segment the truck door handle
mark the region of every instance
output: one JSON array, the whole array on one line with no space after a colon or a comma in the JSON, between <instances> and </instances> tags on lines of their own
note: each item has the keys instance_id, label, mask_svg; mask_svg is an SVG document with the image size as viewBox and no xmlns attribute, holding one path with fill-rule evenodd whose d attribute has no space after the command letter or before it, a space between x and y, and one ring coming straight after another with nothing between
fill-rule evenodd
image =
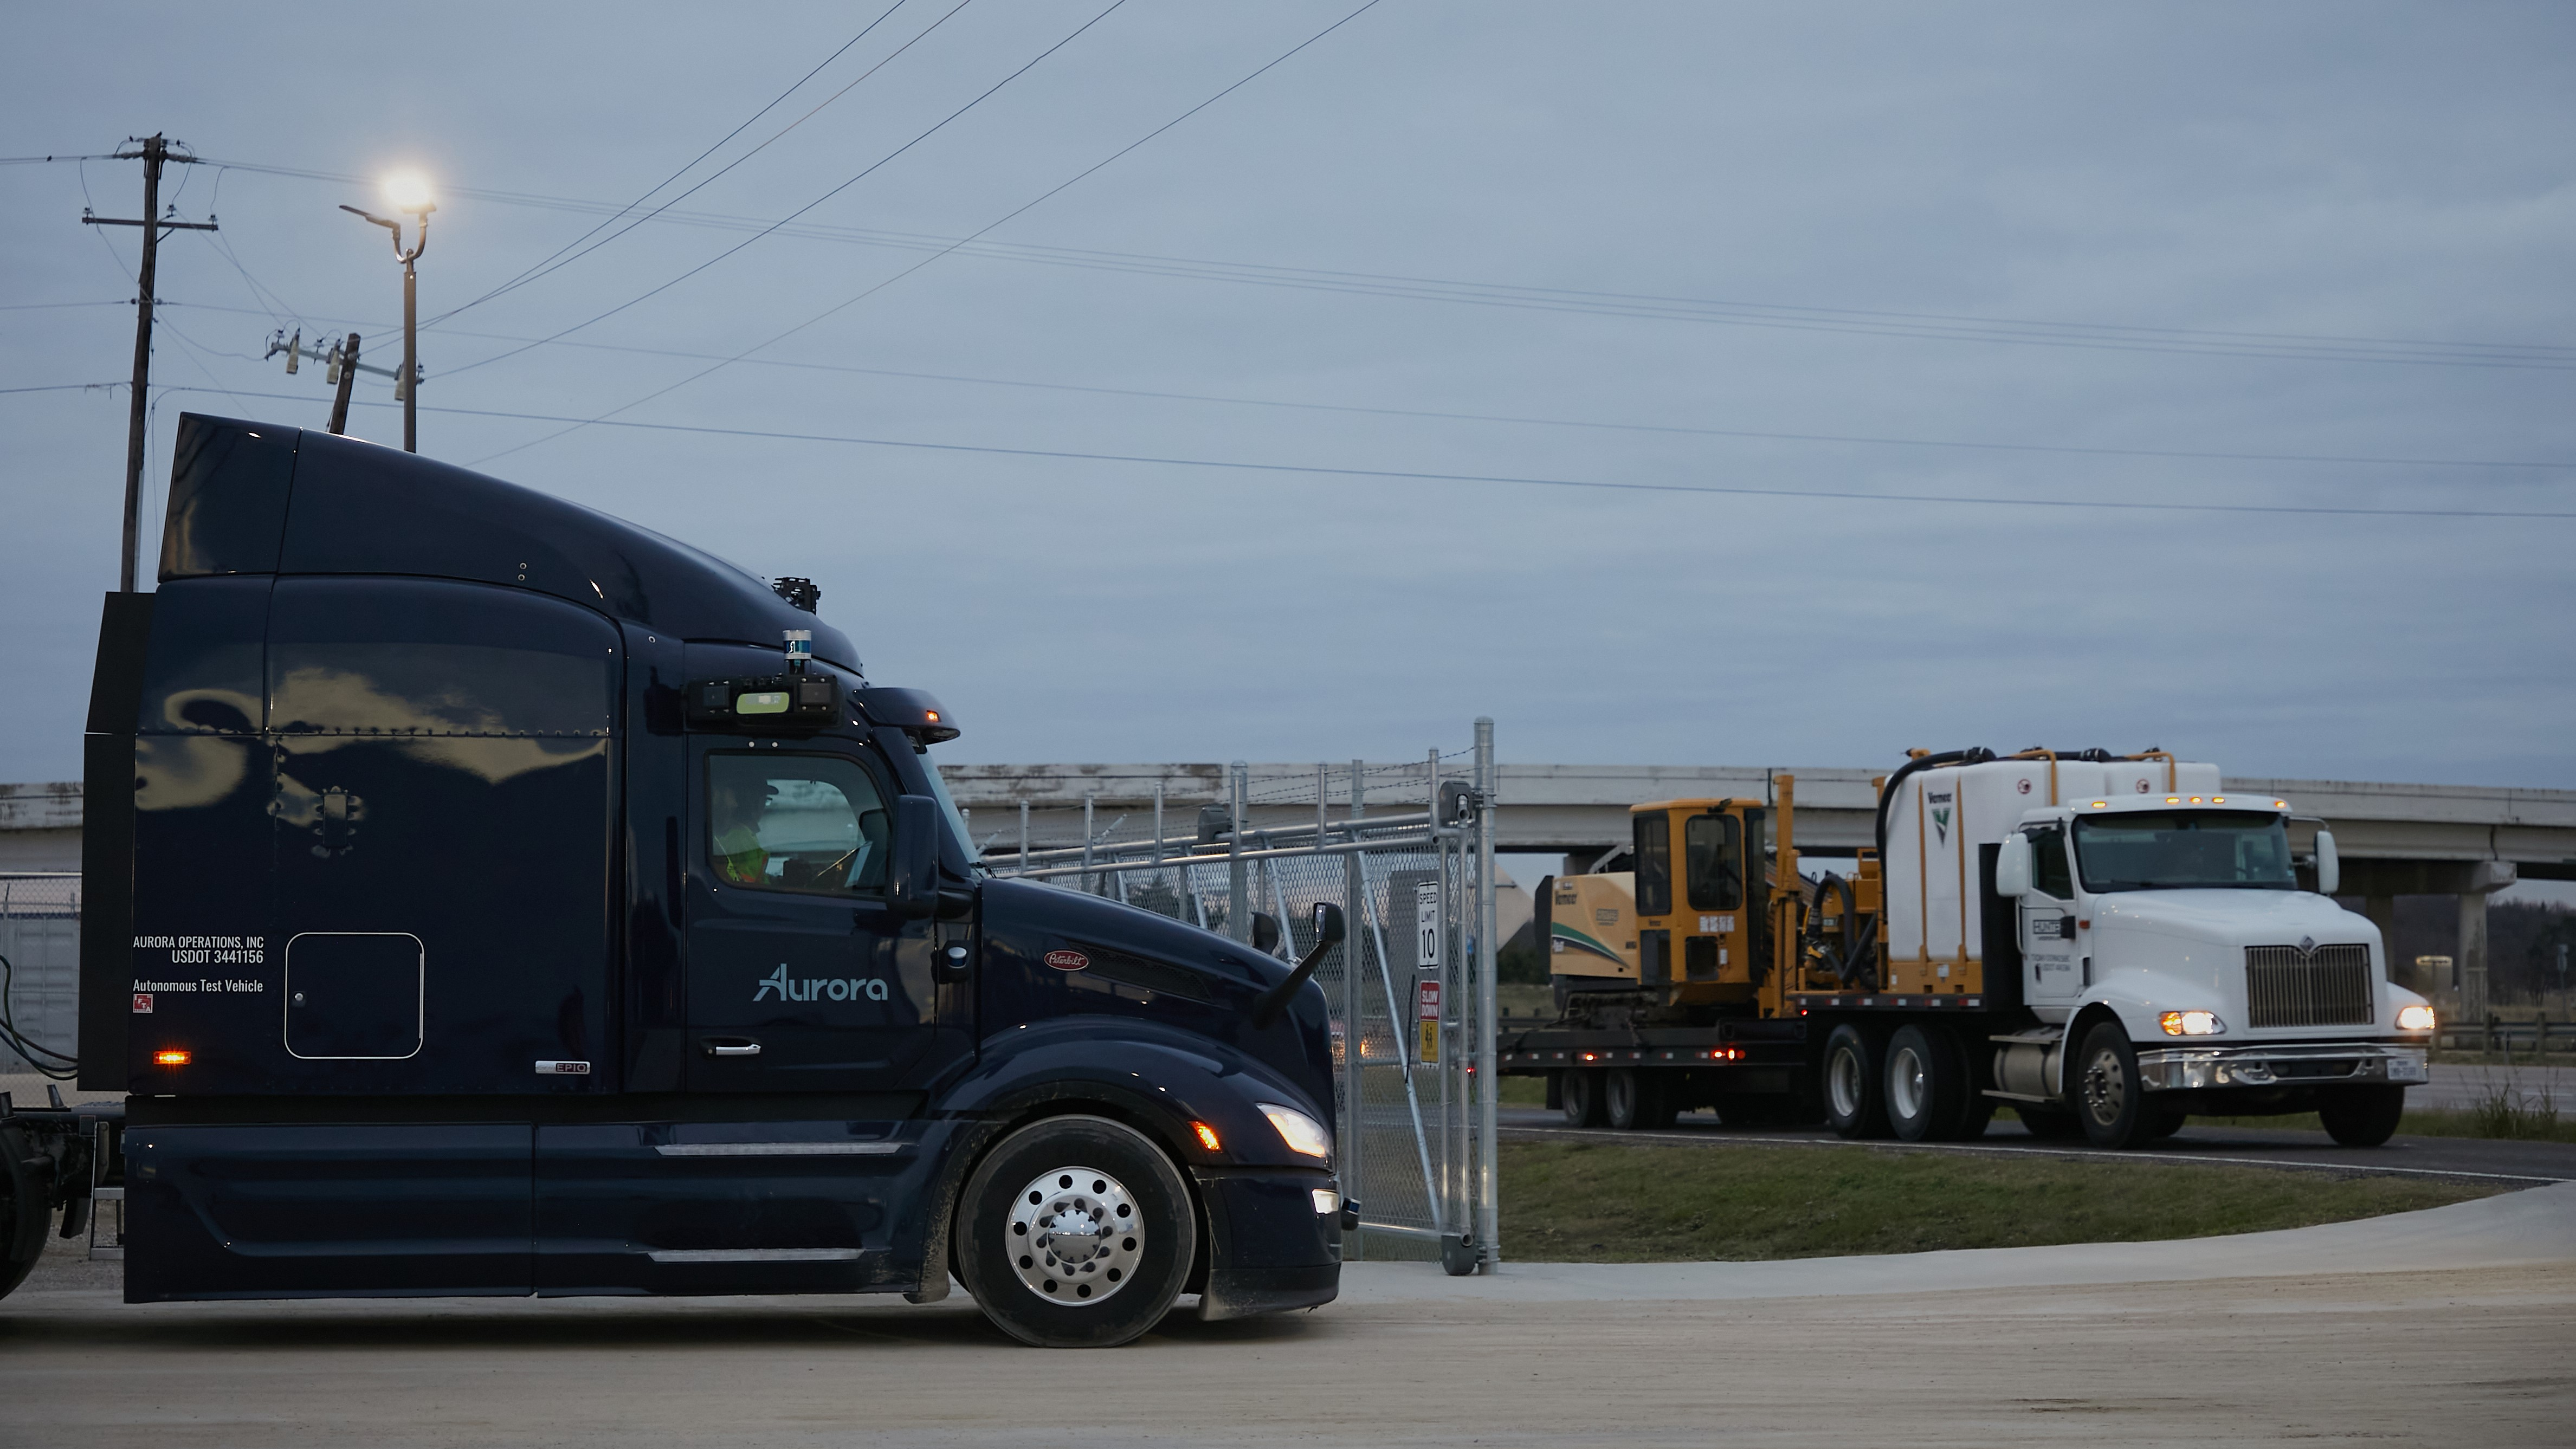
<instances>
[{"instance_id":1,"label":"truck door handle","mask_svg":"<svg viewBox=\"0 0 2576 1449\"><path fill-rule=\"evenodd\" d=\"M760 1055L763 1047L757 1042L737 1040L725 1041L711 1041L706 1044L709 1056L721 1058L736 1057L754 1057Z\"/></svg>"}]
</instances>

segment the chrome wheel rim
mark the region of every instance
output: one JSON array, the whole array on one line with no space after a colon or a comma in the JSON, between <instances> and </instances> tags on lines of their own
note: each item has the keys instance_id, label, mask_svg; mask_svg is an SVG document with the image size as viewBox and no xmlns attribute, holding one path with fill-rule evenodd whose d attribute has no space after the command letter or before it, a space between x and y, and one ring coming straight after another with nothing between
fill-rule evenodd
<instances>
[{"instance_id":1,"label":"chrome wheel rim","mask_svg":"<svg viewBox=\"0 0 2576 1449\"><path fill-rule=\"evenodd\" d=\"M2117 1120L2125 1105L2126 1085L2120 1062L2114 1053L2104 1052L2096 1055L2086 1069L2083 1086L2085 1104L2096 1121L2107 1126Z\"/></svg>"},{"instance_id":2,"label":"chrome wheel rim","mask_svg":"<svg viewBox=\"0 0 2576 1449\"><path fill-rule=\"evenodd\" d=\"M1835 1114L1846 1119L1857 1118L1862 1110L1862 1071L1858 1055L1847 1048L1834 1053L1828 1076L1829 1090Z\"/></svg>"},{"instance_id":3,"label":"chrome wheel rim","mask_svg":"<svg viewBox=\"0 0 2576 1449\"><path fill-rule=\"evenodd\" d=\"M1909 1121L1919 1116L1927 1096L1926 1071L1922 1056L1909 1046L1898 1050L1890 1064L1889 1098L1898 1116Z\"/></svg>"},{"instance_id":4,"label":"chrome wheel rim","mask_svg":"<svg viewBox=\"0 0 2576 1449\"><path fill-rule=\"evenodd\" d=\"M1113 1176L1097 1169L1069 1165L1039 1175L1020 1191L1001 1230L1006 1252L1020 1281L1039 1298L1069 1306L1089 1306L1111 1298L1133 1278L1147 1244L1144 1225L1131 1193Z\"/></svg>"}]
</instances>

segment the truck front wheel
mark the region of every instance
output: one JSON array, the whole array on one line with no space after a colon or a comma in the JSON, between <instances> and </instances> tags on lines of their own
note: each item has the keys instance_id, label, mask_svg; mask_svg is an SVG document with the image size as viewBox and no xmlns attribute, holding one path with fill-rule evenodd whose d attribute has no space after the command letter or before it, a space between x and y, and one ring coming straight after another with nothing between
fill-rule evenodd
<instances>
[{"instance_id":1,"label":"truck front wheel","mask_svg":"<svg viewBox=\"0 0 2576 1449\"><path fill-rule=\"evenodd\" d=\"M2134 1049L2117 1021L2104 1021L2095 1025L2087 1035L2077 1064L2075 1091L2076 1114L2088 1138L2097 1147L2121 1151L2148 1142L2159 1114L2147 1104Z\"/></svg>"},{"instance_id":2,"label":"truck front wheel","mask_svg":"<svg viewBox=\"0 0 2576 1449\"><path fill-rule=\"evenodd\" d=\"M1181 1290L1197 1248L1196 1215L1185 1184L1169 1157L1147 1137L1121 1123L1099 1117L1067 1116L1033 1122L1009 1135L978 1165L961 1195L955 1258L960 1279L987 1316L1007 1333L1031 1345L1068 1348L1117 1346L1141 1337L1165 1317Z\"/></svg>"},{"instance_id":3,"label":"truck front wheel","mask_svg":"<svg viewBox=\"0 0 2576 1449\"><path fill-rule=\"evenodd\" d=\"M1878 1052L1861 1028L1847 1023L1836 1027L1828 1037L1822 1061L1823 1092L1829 1123L1840 1137L1855 1139L1885 1136L1888 1129Z\"/></svg>"},{"instance_id":4,"label":"truck front wheel","mask_svg":"<svg viewBox=\"0 0 2576 1449\"><path fill-rule=\"evenodd\" d=\"M2324 1095L2319 1104L2319 1115L2323 1126L2338 1144L2349 1147L2375 1147L2383 1144L2395 1133L2404 1112L2404 1087L2393 1085L2348 1086Z\"/></svg>"}]
</instances>

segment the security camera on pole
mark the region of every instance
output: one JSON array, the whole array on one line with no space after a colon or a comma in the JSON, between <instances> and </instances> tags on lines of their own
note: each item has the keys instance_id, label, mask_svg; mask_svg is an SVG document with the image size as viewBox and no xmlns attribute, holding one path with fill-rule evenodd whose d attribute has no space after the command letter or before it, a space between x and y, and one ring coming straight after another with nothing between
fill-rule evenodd
<instances>
[{"instance_id":1,"label":"security camera on pole","mask_svg":"<svg viewBox=\"0 0 2576 1449\"><path fill-rule=\"evenodd\" d=\"M426 179L416 173L399 173L387 179L384 190L394 209L414 217L414 242L408 250L403 246L401 221L382 218L345 203L341 208L391 232L394 250L404 269L404 355L396 391L404 406L403 422L404 450L416 453L416 390L419 377L416 353L416 262L425 247L428 214L436 210Z\"/></svg>"}]
</instances>

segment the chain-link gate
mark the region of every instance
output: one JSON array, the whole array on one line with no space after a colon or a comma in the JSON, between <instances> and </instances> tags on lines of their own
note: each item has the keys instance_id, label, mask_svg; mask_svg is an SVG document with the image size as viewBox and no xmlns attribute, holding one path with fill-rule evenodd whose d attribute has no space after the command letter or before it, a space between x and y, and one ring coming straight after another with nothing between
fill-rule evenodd
<instances>
[{"instance_id":1,"label":"chain-link gate","mask_svg":"<svg viewBox=\"0 0 2576 1449\"><path fill-rule=\"evenodd\" d=\"M1360 1206L1361 1230L1345 1237L1345 1258L1437 1258L1454 1274L1499 1262L1492 1049L1495 1015L1492 722L1478 720L1472 763L1430 752L1418 766L1318 768L1303 778L1253 780L1240 763L1229 772L1228 799L1205 808L1194 833L1167 836L1158 792L1151 833L1120 840L1095 838L1088 818L1081 846L988 854L999 874L1046 880L1201 925L1250 945L1277 931L1276 954L1294 962L1313 947L1313 906L1332 902L1344 912L1345 936L1316 969L1333 1013L1337 1171L1346 1194ZM1313 805L1313 823L1252 829L1244 823L1253 803ZM1368 797L1383 799L1399 783L1419 807L1369 814Z\"/></svg>"}]
</instances>

